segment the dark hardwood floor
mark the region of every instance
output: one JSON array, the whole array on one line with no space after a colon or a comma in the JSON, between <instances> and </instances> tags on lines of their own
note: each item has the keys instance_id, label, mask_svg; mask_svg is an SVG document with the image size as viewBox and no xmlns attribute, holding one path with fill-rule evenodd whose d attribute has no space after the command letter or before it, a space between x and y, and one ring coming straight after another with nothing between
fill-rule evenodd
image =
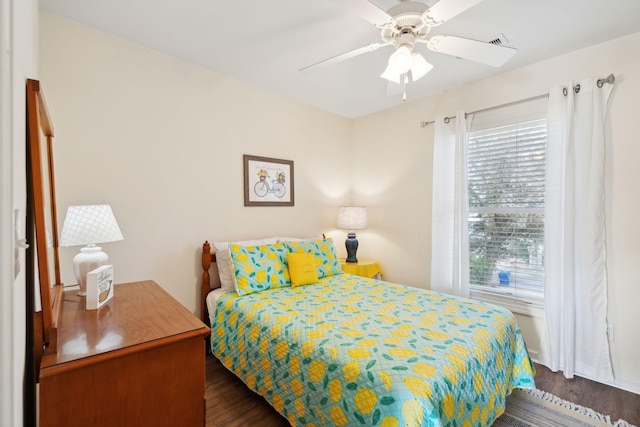
<instances>
[{"instance_id":1,"label":"dark hardwood floor","mask_svg":"<svg viewBox=\"0 0 640 427\"><path fill-rule=\"evenodd\" d=\"M544 366L536 364L536 374L535 379L537 388L553 394L563 399L592 409L606 415L610 415L612 422L623 419L633 425L640 426L640 395L579 377L575 377L571 380L567 379L559 372L555 373Z\"/></svg>"},{"instance_id":2,"label":"dark hardwood floor","mask_svg":"<svg viewBox=\"0 0 640 427\"><path fill-rule=\"evenodd\" d=\"M290 426L289 422L277 412L260 396L249 389L233 374L229 371L213 356L209 354L207 358L206 375L206 427L240 427L249 426L272 427L281 427Z\"/></svg>"},{"instance_id":3,"label":"dark hardwood floor","mask_svg":"<svg viewBox=\"0 0 640 427\"><path fill-rule=\"evenodd\" d=\"M246 426L283 427L291 425L281 416L261 397L250 390L234 375L225 368L215 357L207 355L207 364L206 396L207 402L206 415L207 427L242 427ZM621 418L640 427L640 395L611 387L578 377L568 381L561 373L553 373L544 366L536 365L536 387L553 394L561 398L611 416L613 423Z\"/></svg>"}]
</instances>

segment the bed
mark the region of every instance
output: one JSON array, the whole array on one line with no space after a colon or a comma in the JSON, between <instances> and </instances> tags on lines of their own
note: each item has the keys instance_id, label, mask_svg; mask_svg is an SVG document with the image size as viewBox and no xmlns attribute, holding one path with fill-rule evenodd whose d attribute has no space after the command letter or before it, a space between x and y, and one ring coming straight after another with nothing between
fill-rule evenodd
<instances>
[{"instance_id":1,"label":"bed","mask_svg":"<svg viewBox=\"0 0 640 427\"><path fill-rule=\"evenodd\" d=\"M274 239L234 243L217 247L213 254L207 241L203 246L203 314L212 327L210 347L212 354L251 389L262 396L294 426L353 425L383 426L489 426L504 410L506 397L515 388L534 388L534 370L514 316L506 309L472 300L383 281L342 273L330 238L311 241L284 241ZM234 283L212 291L209 270L217 254L221 284L223 280L221 270L230 269ZM309 273L309 261L313 266L310 279L300 280L300 258L305 260L303 271Z\"/></svg>"}]
</instances>

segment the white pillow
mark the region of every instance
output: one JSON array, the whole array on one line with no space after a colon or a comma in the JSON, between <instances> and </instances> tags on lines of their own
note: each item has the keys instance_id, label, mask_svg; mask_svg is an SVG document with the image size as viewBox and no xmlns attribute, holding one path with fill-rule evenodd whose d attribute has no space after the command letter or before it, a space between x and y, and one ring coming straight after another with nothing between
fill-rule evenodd
<instances>
[{"instance_id":1,"label":"white pillow","mask_svg":"<svg viewBox=\"0 0 640 427\"><path fill-rule=\"evenodd\" d=\"M307 238L287 237L277 237L277 242L299 242L309 240L313 240L316 238L314 237Z\"/></svg>"},{"instance_id":2,"label":"white pillow","mask_svg":"<svg viewBox=\"0 0 640 427\"><path fill-rule=\"evenodd\" d=\"M216 256L216 261L222 290L235 290L235 286L232 273L233 267L229 252L229 244L234 243L243 246L253 246L277 243L278 241L276 237L272 237L264 239L242 241L234 242L213 242L214 252Z\"/></svg>"}]
</instances>

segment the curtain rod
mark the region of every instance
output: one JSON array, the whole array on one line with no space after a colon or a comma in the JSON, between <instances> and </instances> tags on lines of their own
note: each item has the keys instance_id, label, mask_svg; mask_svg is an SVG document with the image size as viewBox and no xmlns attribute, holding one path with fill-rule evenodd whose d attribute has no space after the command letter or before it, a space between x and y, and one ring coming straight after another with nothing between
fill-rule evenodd
<instances>
[{"instance_id":1,"label":"curtain rod","mask_svg":"<svg viewBox=\"0 0 640 427\"><path fill-rule=\"evenodd\" d=\"M546 97L548 97L548 93L535 96L499 105L473 111L465 114L465 115L480 113L488 111L499 108L503 108L521 103L532 101ZM614 74L611 74L605 78L601 78L597 80L597 84L598 88L602 88L605 83L613 84L615 80ZM420 122L421 127L425 127L436 122L433 120L431 121L426 121ZM451 119L457 117L454 115L452 116L446 116L443 121L448 124ZM578 84L572 88L576 94L580 91L580 85ZM566 88L564 88L562 93L566 96L568 92Z\"/></svg>"}]
</instances>

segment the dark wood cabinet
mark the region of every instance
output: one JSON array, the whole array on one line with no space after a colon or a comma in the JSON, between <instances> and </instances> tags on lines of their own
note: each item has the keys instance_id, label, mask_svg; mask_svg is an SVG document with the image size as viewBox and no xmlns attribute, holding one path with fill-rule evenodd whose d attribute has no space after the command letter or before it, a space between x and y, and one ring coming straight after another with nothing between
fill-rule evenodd
<instances>
[{"instance_id":1,"label":"dark wood cabinet","mask_svg":"<svg viewBox=\"0 0 640 427\"><path fill-rule=\"evenodd\" d=\"M40 427L66 426L205 426L205 339L210 329L152 280L115 285L113 299L98 310L85 310L84 299L76 295L77 291L64 292L58 332L57 352L43 356L40 374Z\"/></svg>"}]
</instances>

